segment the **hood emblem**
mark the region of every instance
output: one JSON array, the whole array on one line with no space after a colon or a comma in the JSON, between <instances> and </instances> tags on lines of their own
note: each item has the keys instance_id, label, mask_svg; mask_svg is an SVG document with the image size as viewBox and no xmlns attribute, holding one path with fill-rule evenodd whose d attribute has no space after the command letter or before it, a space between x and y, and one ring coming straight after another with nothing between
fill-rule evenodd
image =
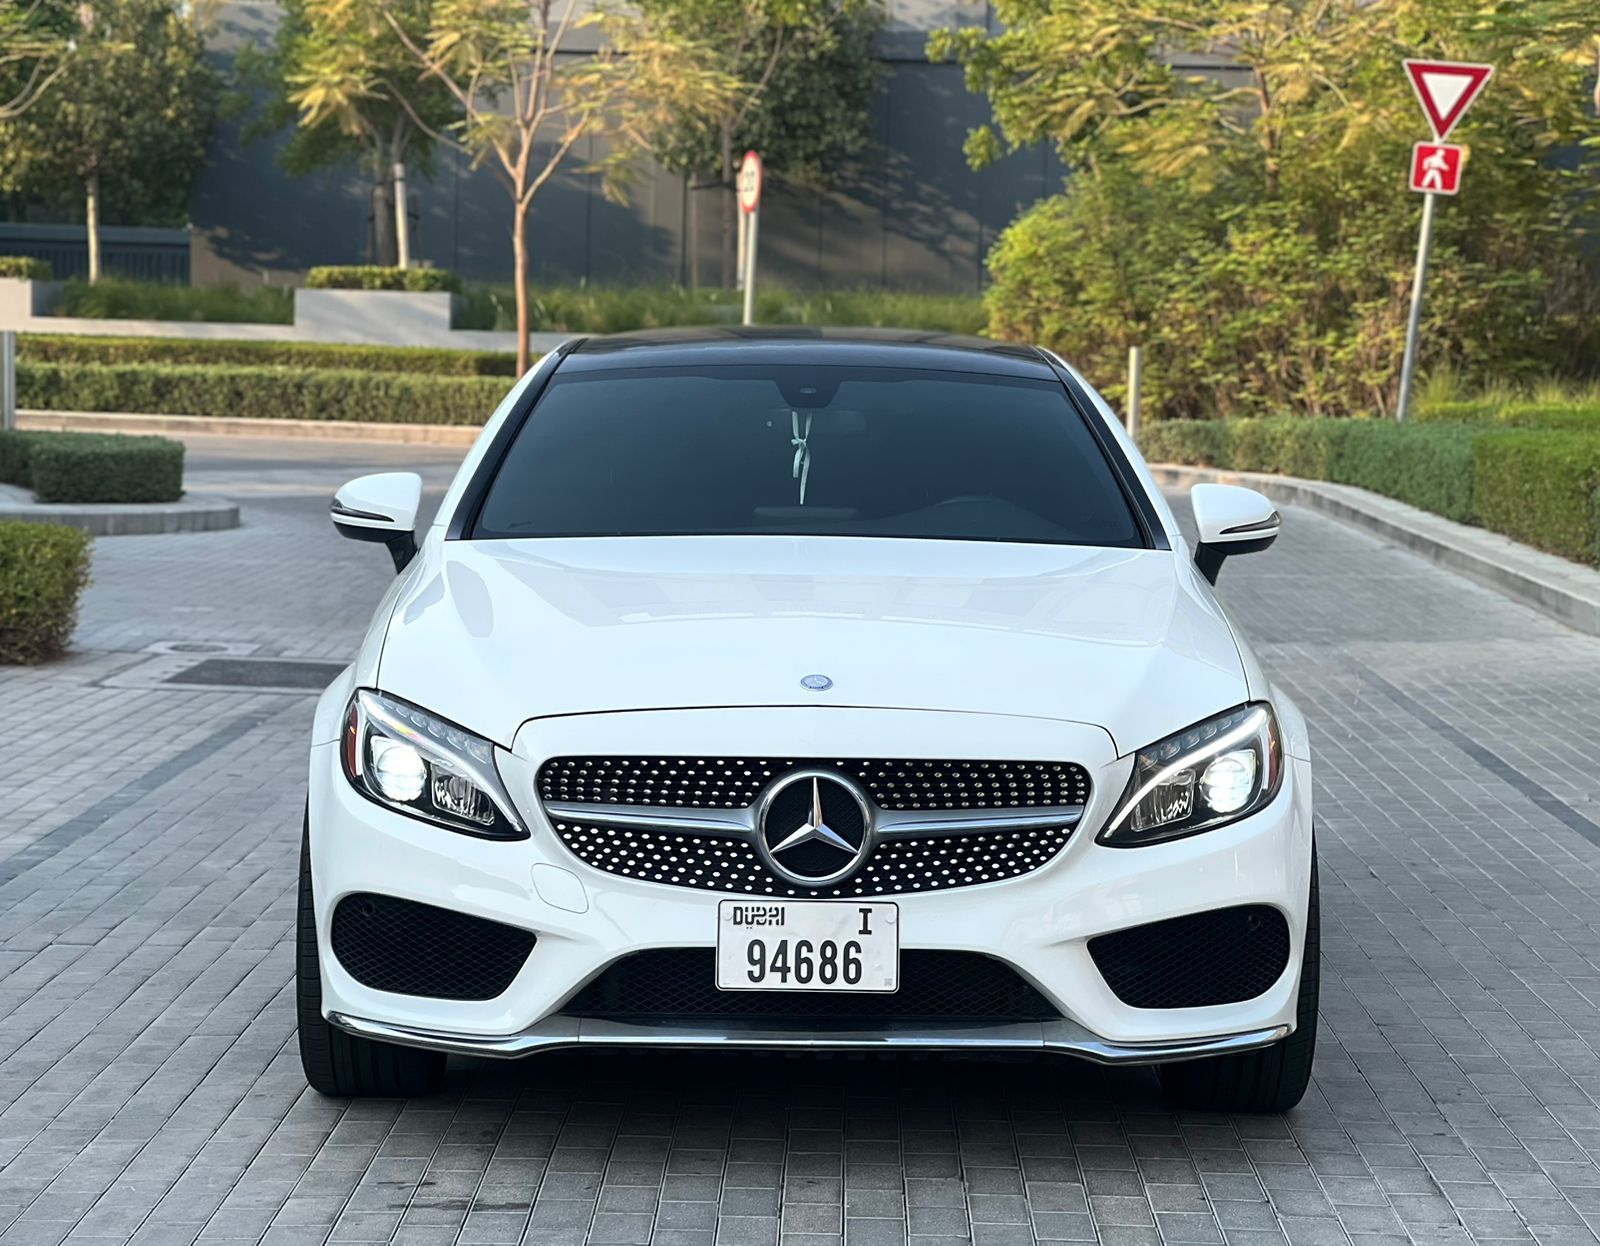
<instances>
[{"instance_id":1,"label":"hood emblem","mask_svg":"<svg viewBox=\"0 0 1600 1246\"><path fill-rule=\"evenodd\" d=\"M864 794L843 776L825 771L795 771L767 790L758 804L756 845L759 856L772 872L789 882L808 887L822 886L847 879L858 870L872 848L872 823L869 804Z\"/></svg>"},{"instance_id":2,"label":"hood emblem","mask_svg":"<svg viewBox=\"0 0 1600 1246\"><path fill-rule=\"evenodd\" d=\"M821 674L808 674L800 680L801 686L809 691L820 692L829 690L833 685L833 680L828 676Z\"/></svg>"}]
</instances>

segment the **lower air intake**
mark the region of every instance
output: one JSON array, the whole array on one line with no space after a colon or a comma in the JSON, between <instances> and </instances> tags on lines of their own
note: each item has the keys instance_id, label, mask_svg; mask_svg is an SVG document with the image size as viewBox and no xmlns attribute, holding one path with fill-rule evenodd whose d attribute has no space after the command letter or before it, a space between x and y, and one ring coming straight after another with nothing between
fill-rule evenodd
<instances>
[{"instance_id":1,"label":"lower air intake","mask_svg":"<svg viewBox=\"0 0 1600 1246\"><path fill-rule=\"evenodd\" d=\"M1124 1003L1137 1008L1190 1008L1241 1002L1262 995L1280 978L1288 964L1290 943L1288 924L1280 910L1262 904L1211 911L1142 925L1089 939L1088 947L1095 964L1115 995Z\"/></svg>"},{"instance_id":2,"label":"lower air intake","mask_svg":"<svg viewBox=\"0 0 1600 1246\"><path fill-rule=\"evenodd\" d=\"M719 991L715 984L715 951L709 948L652 950L622 958L581 990L562 1011L570 1016L636 1021L732 1019L874 1025L888 1021L1019 1022L1059 1019L1059 1014L1040 993L1005 963L977 953L918 950L902 952L900 989L892 994L738 991Z\"/></svg>"},{"instance_id":3,"label":"lower air intake","mask_svg":"<svg viewBox=\"0 0 1600 1246\"><path fill-rule=\"evenodd\" d=\"M518 973L537 940L531 932L497 922L399 898L359 892L340 899L332 918L331 941L334 954L350 976L365 987L399 994L454 1000L487 1000L503 994Z\"/></svg>"}]
</instances>

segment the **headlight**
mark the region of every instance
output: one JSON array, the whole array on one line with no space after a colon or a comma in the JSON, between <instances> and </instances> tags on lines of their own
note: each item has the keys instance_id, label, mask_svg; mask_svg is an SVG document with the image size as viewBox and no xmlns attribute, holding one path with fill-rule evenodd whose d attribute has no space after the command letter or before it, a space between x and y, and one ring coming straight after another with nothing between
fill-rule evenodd
<instances>
[{"instance_id":1,"label":"headlight","mask_svg":"<svg viewBox=\"0 0 1600 1246\"><path fill-rule=\"evenodd\" d=\"M1280 786L1283 766L1277 724L1268 704L1245 705L1181 731L1138 752L1130 782L1115 814L1098 841L1115 847L1130 847L1174 839L1221 826L1248 815L1271 801Z\"/></svg>"},{"instance_id":2,"label":"headlight","mask_svg":"<svg viewBox=\"0 0 1600 1246\"><path fill-rule=\"evenodd\" d=\"M527 833L498 775L491 743L403 701L372 690L358 690L348 705L340 751L346 776L357 790L382 805L456 830L491 838L524 838Z\"/></svg>"}]
</instances>

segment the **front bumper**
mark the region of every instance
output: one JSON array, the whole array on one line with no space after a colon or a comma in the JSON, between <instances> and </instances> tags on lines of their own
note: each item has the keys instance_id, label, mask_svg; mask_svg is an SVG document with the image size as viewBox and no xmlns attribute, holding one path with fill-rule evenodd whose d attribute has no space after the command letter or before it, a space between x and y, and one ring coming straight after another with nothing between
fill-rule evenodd
<instances>
[{"instance_id":1,"label":"front bumper","mask_svg":"<svg viewBox=\"0 0 1600 1246\"><path fill-rule=\"evenodd\" d=\"M1055 1051L1108 1063L1155 1063L1260 1047L1285 1036L1294 1024L1311 857L1310 763L1291 758L1279 798L1260 813L1220 830L1138 849L1107 849L1093 841L1125 785L1131 759L1116 757L1106 733L1077 724L958 714L845 709L652 712L533 721L499 758L502 774L533 834L527 841L492 842L451 833L379 807L353 791L342 777L334 745L318 745L311 754L310 835L326 1016L343 1030L385 1041L458 1053L506 1057L571 1046ZM789 755L1067 757L1089 768L1095 787L1082 822L1066 847L1043 868L1010 880L944 891L884 896L900 905L901 949L967 950L1004 960L1061 1012L1060 1020L1022 1023L884 1023L867 1028L720 1020L647 1024L563 1016L565 1001L618 959L648 949L713 946L719 893L638 881L594 869L573 858L548 826L534 796L534 777L544 758L567 753L652 754L664 739L695 755L749 753L752 739L777 740L767 751ZM507 991L488 1001L454 1001L389 993L364 986L347 973L327 945L332 911L340 899L357 891L391 895L531 930L538 942ZM1131 1008L1111 992L1088 951L1089 938L1131 926L1245 903L1273 905L1285 913L1290 931L1289 967L1266 993L1241 1003L1181 1009Z\"/></svg>"},{"instance_id":2,"label":"front bumper","mask_svg":"<svg viewBox=\"0 0 1600 1246\"><path fill-rule=\"evenodd\" d=\"M1024 1053L1048 1052L1081 1057L1103 1065L1154 1064L1247 1051L1274 1043L1291 1032L1286 1023L1233 1035L1149 1044L1117 1044L1092 1035L1072 1021L939 1027L905 1026L866 1030L825 1028L781 1029L758 1026L672 1026L553 1016L519 1033L501 1036L466 1036L380 1022L333 1012L327 1019L338 1028L359 1037L462 1055L509 1059L571 1047L750 1050L803 1049L824 1051L921 1052L1001 1051Z\"/></svg>"}]
</instances>

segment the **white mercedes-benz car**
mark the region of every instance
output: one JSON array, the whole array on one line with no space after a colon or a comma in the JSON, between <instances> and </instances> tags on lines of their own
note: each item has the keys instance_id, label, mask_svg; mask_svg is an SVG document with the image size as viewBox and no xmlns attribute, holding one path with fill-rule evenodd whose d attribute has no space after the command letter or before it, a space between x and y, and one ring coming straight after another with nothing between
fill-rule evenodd
<instances>
[{"instance_id":1,"label":"white mercedes-benz car","mask_svg":"<svg viewBox=\"0 0 1600 1246\"><path fill-rule=\"evenodd\" d=\"M1298 1102L1310 1076L1317 1015L1318 905L1307 728L1297 708L1269 681L1211 590L1224 558L1270 545L1280 520L1260 494L1216 484L1193 488L1193 546L1108 406L1073 368L1043 350L970 339L873 331L706 330L578 340L545 357L495 411L424 532L416 532L421 480L404 472L362 477L337 492L332 519L344 535L387 544L398 571L351 666L323 694L315 716L299 895L299 1046L310 1085L333 1095L416 1095L437 1086L448 1053L509 1058L577 1046L1060 1053L1110 1064L1153 1064L1176 1101L1225 1111L1277 1111Z\"/></svg>"}]
</instances>

